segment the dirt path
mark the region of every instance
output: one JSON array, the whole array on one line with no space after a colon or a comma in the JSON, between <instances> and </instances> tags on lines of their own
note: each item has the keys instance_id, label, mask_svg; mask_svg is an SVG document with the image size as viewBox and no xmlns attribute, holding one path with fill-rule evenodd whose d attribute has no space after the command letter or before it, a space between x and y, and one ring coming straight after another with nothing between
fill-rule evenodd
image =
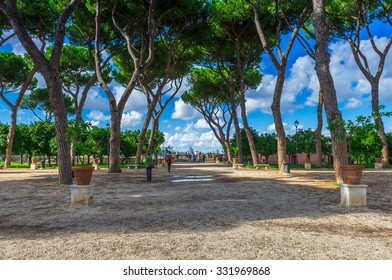
<instances>
[{"instance_id":1,"label":"dirt path","mask_svg":"<svg viewBox=\"0 0 392 280\"><path fill-rule=\"evenodd\" d=\"M344 209L339 206L340 198L339 188L333 184L334 174L330 171L292 171L293 176L285 177L278 174L276 170L238 170L214 164L202 164L174 163L170 173L161 168L153 169L153 183L146 183L145 170L125 170L120 174L108 174L105 170L95 171L93 179L95 185L93 203L90 207L70 206L70 190L68 186L57 186L56 170L0 170L0 259L392 259L392 171L364 171L363 183L368 184L368 209Z\"/></svg>"}]
</instances>

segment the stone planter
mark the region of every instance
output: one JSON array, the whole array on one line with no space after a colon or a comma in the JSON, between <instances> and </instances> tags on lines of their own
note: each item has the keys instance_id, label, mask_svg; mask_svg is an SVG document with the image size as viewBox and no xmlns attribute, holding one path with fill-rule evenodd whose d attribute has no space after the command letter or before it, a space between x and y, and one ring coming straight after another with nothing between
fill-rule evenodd
<instances>
[{"instance_id":1,"label":"stone planter","mask_svg":"<svg viewBox=\"0 0 392 280\"><path fill-rule=\"evenodd\" d=\"M310 162L308 163L305 162L304 165L304 169L307 170L311 170L311 163Z\"/></svg>"},{"instance_id":2,"label":"stone planter","mask_svg":"<svg viewBox=\"0 0 392 280\"><path fill-rule=\"evenodd\" d=\"M75 181L76 185L90 185L91 179L94 169L94 167L92 166L73 166L72 169L73 173L74 171Z\"/></svg>"},{"instance_id":3,"label":"stone planter","mask_svg":"<svg viewBox=\"0 0 392 280\"><path fill-rule=\"evenodd\" d=\"M79 204L83 205L88 206L91 204L93 197L93 185L91 184L89 185L72 185L70 186L71 190L71 204L74 205Z\"/></svg>"},{"instance_id":4,"label":"stone planter","mask_svg":"<svg viewBox=\"0 0 392 280\"><path fill-rule=\"evenodd\" d=\"M382 169L384 166L382 160L382 158L375 158L375 169Z\"/></svg>"},{"instance_id":5,"label":"stone planter","mask_svg":"<svg viewBox=\"0 0 392 280\"><path fill-rule=\"evenodd\" d=\"M364 168L364 166L358 165L341 165L340 169L341 168L343 180L343 184L358 185L360 184L361 176L362 176L362 172Z\"/></svg>"},{"instance_id":6,"label":"stone planter","mask_svg":"<svg viewBox=\"0 0 392 280\"><path fill-rule=\"evenodd\" d=\"M366 207L367 205L367 185L359 185L341 184L340 186L341 198L341 207Z\"/></svg>"}]
</instances>

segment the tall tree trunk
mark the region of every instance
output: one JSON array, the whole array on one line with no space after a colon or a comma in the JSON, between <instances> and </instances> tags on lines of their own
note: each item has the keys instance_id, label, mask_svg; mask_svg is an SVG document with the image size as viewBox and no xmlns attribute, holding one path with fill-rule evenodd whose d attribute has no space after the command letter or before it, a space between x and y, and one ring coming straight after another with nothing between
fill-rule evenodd
<instances>
[{"instance_id":1,"label":"tall tree trunk","mask_svg":"<svg viewBox=\"0 0 392 280\"><path fill-rule=\"evenodd\" d=\"M120 150L121 128L121 116L118 110L111 108L110 113L111 117L110 138L110 142L109 140L110 145L109 158L109 164L108 173L121 173L120 162L121 164L120 157Z\"/></svg>"},{"instance_id":2,"label":"tall tree trunk","mask_svg":"<svg viewBox=\"0 0 392 280\"><path fill-rule=\"evenodd\" d=\"M243 162L243 149L242 145L241 134L238 117L236 110L238 106L236 102L235 93L235 89L231 88L230 91L230 103L232 108L232 112L231 112L235 130L236 140L236 144L238 148L237 154L238 158L238 162L241 163Z\"/></svg>"},{"instance_id":3,"label":"tall tree trunk","mask_svg":"<svg viewBox=\"0 0 392 280\"><path fill-rule=\"evenodd\" d=\"M392 37L391 35L383 51L378 47L374 39L374 37L369 27L370 22L369 21L373 12L368 7L367 1L361 0L357 0L357 6L356 27L356 31L350 35L355 35L354 39L335 27L335 30L349 43L356 63L363 74L370 84L371 85L372 107L372 114L376 123L379 127L378 131L378 135L382 143L381 154L383 163L387 165L389 164L388 159L389 158L388 151L388 144L383 122L382 117L379 112L379 83L385 65L385 61L390 49L392 46ZM361 27L365 27L367 37L370 42L374 52L379 58L378 66L377 66L375 74L372 74L371 69L369 66L368 57L362 52L360 42L361 44ZM377 4L383 14L385 13L386 18L390 18L390 6L389 8L380 1ZM387 23L391 26L392 22L388 19Z\"/></svg>"},{"instance_id":4,"label":"tall tree trunk","mask_svg":"<svg viewBox=\"0 0 392 280\"><path fill-rule=\"evenodd\" d=\"M277 134L277 150L278 160L279 172L282 173L284 172L284 163L286 159L286 137L282 119L280 107L281 103L281 97L283 89L284 81L284 77L285 69L281 68L279 70L272 103L271 108L273 114L275 127Z\"/></svg>"},{"instance_id":5,"label":"tall tree trunk","mask_svg":"<svg viewBox=\"0 0 392 280\"><path fill-rule=\"evenodd\" d=\"M14 138L17 122L17 111L25 93L28 89L39 67L35 66L33 68L28 75L23 85L18 94L18 96L13 105L3 94L0 94L1 99L8 105L11 110L11 122L8 135L7 138L7 143L5 163L5 167L9 167L11 166L12 156L12 151Z\"/></svg>"},{"instance_id":6,"label":"tall tree trunk","mask_svg":"<svg viewBox=\"0 0 392 280\"><path fill-rule=\"evenodd\" d=\"M56 142L57 144L58 154L59 178L59 182L63 184L72 184L72 177L70 147L70 143L66 137L68 129L68 121L66 108L65 101L63 97L61 83L59 79L58 75L52 75L49 73L43 73L50 94L50 99L53 109L55 117ZM46 77L50 77L50 79L45 78Z\"/></svg>"},{"instance_id":7,"label":"tall tree trunk","mask_svg":"<svg viewBox=\"0 0 392 280\"><path fill-rule=\"evenodd\" d=\"M315 55L316 64L315 68L323 94L323 97L328 123L331 128L331 133L332 147L334 159L334 164L335 176L337 183L342 183L343 180L340 166L344 164L348 164L347 147L347 142L345 136L344 124L341 113L338 108L338 104L333 80L329 69L330 57L328 46L329 31L325 21L325 0L313 0L313 14L316 40Z\"/></svg>"},{"instance_id":8,"label":"tall tree trunk","mask_svg":"<svg viewBox=\"0 0 392 280\"><path fill-rule=\"evenodd\" d=\"M253 135L247 120L246 106L245 93L245 68L248 63L249 59L249 54L246 59L242 59L243 55L242 55L240 46L241 42L237 39L236 46L236 53L237 69L239 73L240 79L240 99L241 117L248 142L252 158L253 166L257 166L258 161L256 149L254 140Z\"/></svg>"},{"instance_id":9,"label":"tall tree trunk","mask_svg":"<svg viewBox=\"0 0 392 280\"><path fill-rule=\"evenodd\" d=\"M148 144L148 148L147 151L151 154L155 143L154 139L155 134L158 129L158 119L154 117L152 117L151 120L152 125L151 126L151 131Z\"/></svg>"},{"instance_id":10,"label":"tall tree trunk","mask_svg":"<svg viewBox=\"0 0 392 280\"><path fill-rule=\"evenodd\" d=\"M241 117L246 135L248 140L249 145L252 158L253 165L256 166L258 162L256 149L254 140L252 132L249 125L247 121L246 111L245 104L245 98L244 98L240 105L241 107Z\"/></svg>"},{"instance_id":11,"label":"tall tree trunk","mask_svg":"<svg viewBox=\"0 0 392 280\"><path fill-rule=\"evenodd\" d=\"M156 109L155 108L155 105L150 105L149 108L153 108L154 109L149 109L147 113L139 136L137 149L135 162L136 164L140 164L143 151L143 147L147 131L151 120L152 114L152 110Z\"/></svg>"},{"instance_id":12,"label":"tall tree trunk","mask_svg":"<svg viewBox=\"0 0 392 280\"><path fill-rule=\"evenodd\" d=\"M243 150L242 146L241 133L238 118L237 114L235 110L233 110L233 120L235 129L236 141L236 142L238 149L237 153L238 157L238 162L241 163L243 162Z\"/></svg>"},{"instance_id":13,"label":"tall tree trunk","mask_svg":"<svg viewBox=\"0 0 392 280\"><path fill-rule=\"evenodd\" d=\"M277 132L278 148L277 146L278 158L279 172L283 174L286 154L286 138L281 115L280 108L280 103L285 77L284 77L290 52L299 31L300 27L305 20L309 11L311 3L311 0L307 0L305 5L292 31L289 41L284 52L282 52L280 41L281 43L282 22L280 22L276 28L276 39L275 45L278 55L274 54L269 46L268 40L264 33L263 27L260 20L260 2L256 4L249 0L246 1L250 5L254 12L254 20L259 37L265 51L278 72L278 76L275 88L273 100L271 107L274 118L275 128ZM280 9L276 9L276 16L280 18ZM277 8L279 8L279 0L276 3Z\"/></svg>"},{"instance_id":14,"label":"tall tree trunk","mask_svg":"<svg viewBox=\"0 0 392 280\"><path fill-rule=\"evenodd\" d=\"M321 135L323 123L322 114L323 101L322 96L322 91L320 88L319 97L317 111L317 117L318 123L317 127L315 131L316 153L316 167L322 167L322 160L323 156L321 140Z\"/></svg>"},{"instance_id":15,"label":"tall tree trunk","mask_svg":"<svg viewBox=\"0 0 392 280\"><path fill-rule=\"evenodd\" d=\"M372 108L372 114L375 122L378 126L378 130L377 133L382 143L381 153L382 161L383 165L387 165L389 164L388 157L389 159L388 148L388 143L383 121L379 111L380 110L379 105L380 107L379 100L379 82L377 81L372 83L371 82L371 86L372 102L371 100Z\"/></svg>"},{"instance_id":16,"label":"tall tree trunk","mask_svg":"<svg viewBox=\"0 0 392 280\"><path fill-rule=\"evenodd\" d=\"M5 167L7 167L7 168L11 166L12 156L12 152L13 144L15 133L17 121L17 107L13 107L11 110L11 121L7 138L7 144L5 162Z\"/></svg>"}]
</instances>

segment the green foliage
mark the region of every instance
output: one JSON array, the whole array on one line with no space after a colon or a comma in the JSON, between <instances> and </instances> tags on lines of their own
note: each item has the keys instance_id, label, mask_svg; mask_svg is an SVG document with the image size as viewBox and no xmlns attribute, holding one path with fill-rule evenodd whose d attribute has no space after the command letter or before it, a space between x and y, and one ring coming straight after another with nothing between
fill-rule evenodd
<instances>
[{"instance_id":1,"label":"green foliage","mask_svg":"<svg viewBox=\"0 0 392 280\"><path fill-rule=\"evenodd\" d=\"M378 126L374 122L372 116L357 116L355 123L349 119L346 126L347 132L347 136L349 148L349 155L352 159L356 159L357 161L364 162L367 164L374 159L375 156L379 158L382 144L377 134Z\"/></svg>"},{"instance_id":2,"label":"green foliage","mask_svg":"<svg viewBox=\"0 0 392 280\"><path fill-rule=\"evenodd\" d=\"M69 4L69 1L59 0L33 0L35 1L27 0L17 0L17 7L24 26L28 32L32 37L40 37L41 39L45 39L49 41L54 41L56 29L57 20L64 7Z\"/></svg>"},{"instance_id":3,"label":"green foliage","mask_svg":"<svg viewBox=\"0 0 392 280\"><path fill-rule=\"evenodd\" d=\"M298 146L298 152L301 153L306 153L308 157L311 154L316 152L315 132L310 129L306 129L308 130L300 130L296 133L295 138L296 141Z\"/></svg>"},{"instance_id":4,"label":"green foliage","mask_svg":"<svg viewBox=\"0 0 392 280\"><path fill-rule=\"evenodd\" d=\"M258 135L254 138L255 140L256 149L257 153L261 154L261 155L266 157L268 162L268 157L277 153L277 137L275 133L270 134L264 133Z\"/></svg>"},{"instance_id":5,"label":"green foliage","mask_svg":"<svg viewBox=\"0 0 392 280\"><path fill-rule=\"evenodd\" d=\"M222 77L210 68L195 68L191 73L191 74L187 82L191 85L191 89L182 95L181 97L184 102L193 106L198 109L202 109L206 104L218 104L227 102L227 95L228 87L224 83Z\"/></svg>"},{"instance_id":6,"label":"green foliage","mask_svg":"<svg viewBox=\"0 0 392 280\"><path fill-rule=\"evenodd\" d=\"M1 121L0 124L0 156L4 156L6 151L7 145L7 137L9 129L9 125L7 124L3 124Z\"/></svg>"},{"instance_id":7,"label":"green foliage","mask_svg":"<svg viewBox=\"0 0 392 280\"><path fill-rule=\"evenodd\" d=\"M0 51L0 93L7 91L14 91L18 90L18 88L22 86L26 79L30 69L24 58L20 56L10 52L6 52Z\"/></svg>"},{"instance_id":8,"label":"green foliage","mask_svg":"<svg viewBox=\"0 0 392 280\"><path fill-rule=\"evenodd\" d=\"M269 156L276 154L277 150L277 137L275 133L269 134L265 133L259 134L255 129L251 128L251 132L253 136L255 143L257 153L267 158L267 162ZM243 156L251 156L251 154L248 139L244 129L241 129L241 136L243 152ZM234 135L230 142L232 151L238 150L236 143L236 136Z\"/></svg>"},{"instance_id":9,"label":"green foliage","mask_svg":"<svg viewBox=\"0 0 392 280\"><path fill-rule=\"evenodd\" d=\"M55 127L53 122L47 121L41 122L35 122L29 125L29 132L31 136L31 144L33 148L32 153L34 155L46 155L49 157L57 153L57 146L54 140L56 136Z\"/></svg>"},{"instance_id":10,"label":"green foliage","mask_svg":"<svg viewBox=\"0 0 392 280\"><path fill-rule=\"evenodd\" d=\"M120 146L121 154L128 158L136 154L138 142L139 138L140 130L132 131L126 130L121 133L121 141Z\"/></svg>"},{"instance_id":11,"label":"green foliage","mask_svg":"<svg viewBox=\"0 0 392 280\"><path fill-rule=\"evenodd\" d=\"M376 20L385 21L392 7L390 1L379 1L357 0L329 0L327 2L326 9L327 21L329 25L333 27L334 35L339 38L343 34L353 39L361 30ZM359 19L360 28L357 30L357 22ZM381 7L384 6L385 10Z\"/></svg>"}]
</instances>

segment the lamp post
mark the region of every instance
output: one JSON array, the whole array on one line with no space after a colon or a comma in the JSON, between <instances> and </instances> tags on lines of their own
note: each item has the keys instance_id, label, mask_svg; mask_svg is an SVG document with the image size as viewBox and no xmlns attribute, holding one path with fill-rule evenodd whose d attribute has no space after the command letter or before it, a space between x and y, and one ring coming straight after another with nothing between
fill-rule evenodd
<instances>
[{"instance_id":1,"label":"lamp post","mask_svg":"<svg viewBox=\"0 0 392 280\"><path fill-rule=\"evenodd\" d=\"M298 152L297 141L298 143L297 139L298 141L297 136L299 122L296 119L294 123L296 131L295 137L295 141L296 155L296 167L298 170Z\"/></svg>"},{"instance_id":2,"label":"lamp post","mask_svg":"<svg viewBox=\"0 0 392 280\"><path fill-rule=\"evenodd\" d=\"M110 124L108 123L107 122L106 127L107 127L109 132L108 141L108 171L110 167Z\"/></svg>"}]
</instances>

